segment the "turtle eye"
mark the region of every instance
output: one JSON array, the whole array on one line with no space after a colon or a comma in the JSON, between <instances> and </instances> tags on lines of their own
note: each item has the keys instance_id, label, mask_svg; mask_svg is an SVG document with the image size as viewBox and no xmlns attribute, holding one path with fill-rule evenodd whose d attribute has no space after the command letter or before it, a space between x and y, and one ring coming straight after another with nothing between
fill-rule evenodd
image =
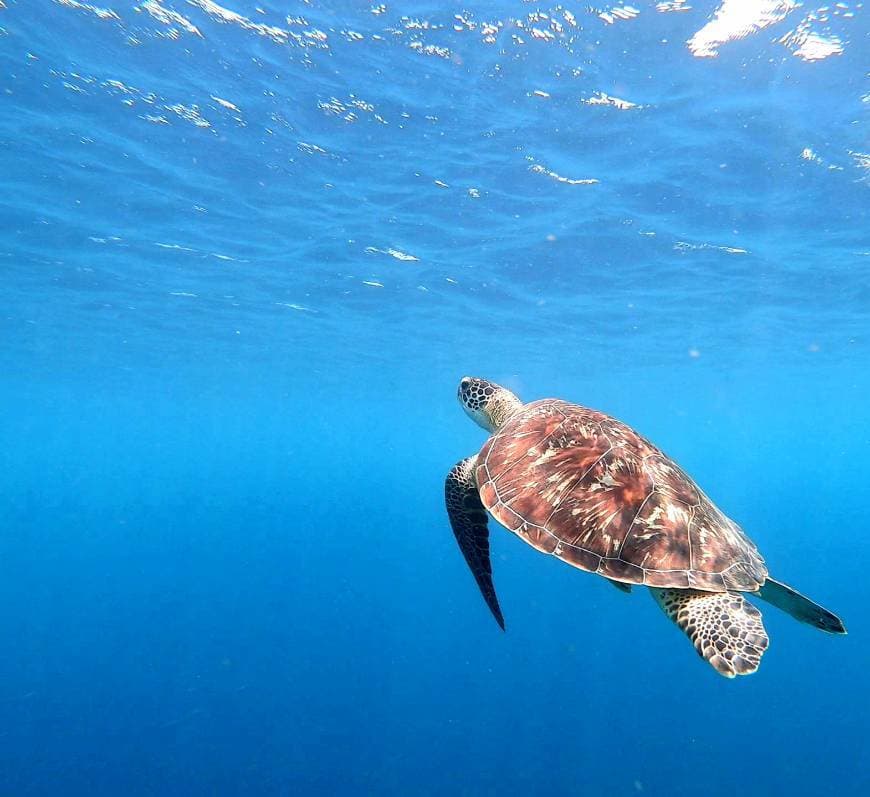
<instances>
[{"instance_id":1,"label":"turtle eye","mask_svg":"<svg viewBox=\"0 0 870 797\"><path fill-rule=\"evenodd\" d=\"M463 377L460 383L460 389L467 390L471 383L471 379L468 377Z\"/></svg>"}]
</instances>

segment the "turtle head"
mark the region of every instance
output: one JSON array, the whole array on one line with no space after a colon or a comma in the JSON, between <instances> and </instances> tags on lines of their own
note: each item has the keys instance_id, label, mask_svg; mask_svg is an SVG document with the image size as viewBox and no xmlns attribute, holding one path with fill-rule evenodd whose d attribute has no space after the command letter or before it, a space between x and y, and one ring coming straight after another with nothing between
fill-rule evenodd
<instances>
[{"instance_id":1,"label":"turtle head","mask_svg":"<svg viewBox=\"0 0 870 797\"><path fill-rule=\"evenodd\" d=\"M479 425L488 431L493 432L503 426L507 419L522 407L522 403L517 396L510 391L492 382L478 378L466 376L462 378L459 384L457 396L467 414Z\"/></svg>"}]
</instances>

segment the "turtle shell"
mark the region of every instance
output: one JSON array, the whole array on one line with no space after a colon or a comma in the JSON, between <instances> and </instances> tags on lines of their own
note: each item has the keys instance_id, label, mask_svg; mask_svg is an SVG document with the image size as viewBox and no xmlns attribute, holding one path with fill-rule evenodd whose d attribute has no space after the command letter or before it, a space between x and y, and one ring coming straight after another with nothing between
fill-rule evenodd
<instances>
[{"instance_id":1,"label":"turtle shell","mask_svg":"<svg viewBox=\"0 0 870 797\"><path fill-rule=\"evenodd\" d=\"M692 588L717 592L726 590L757 591L768 572L756 547L735 523L725 516L672 460L629 427L605 414L563 401L546 399L528 404L486 442L477 460L476 478L482 502L495 519L537 549L553 555L574 566L620 582L666 588Z\"/></svg>"}]
</instances>

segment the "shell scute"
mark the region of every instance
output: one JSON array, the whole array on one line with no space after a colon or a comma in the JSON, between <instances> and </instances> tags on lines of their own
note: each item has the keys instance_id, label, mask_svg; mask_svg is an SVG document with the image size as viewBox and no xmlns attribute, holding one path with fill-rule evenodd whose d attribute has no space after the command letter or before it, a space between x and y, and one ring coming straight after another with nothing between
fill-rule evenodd
<instances>
[{"instance_id":1,"label":"shell scute","mask_svg":"<svg viewBox=\"0 0 870 797\"><path fill-rule=\"evenodd\" d=\"M598 570L601 575L619 581L631 583L643 583L643 568L620 559L610 558L602 560Z\"/></svg>"},{"instance_id":2,"label":"shell scute","mask_svg":"<svg viewBox=\"0 0 870 797\"><path fill-rule=\"evenodd\" d=\"M652 484L644 480L640 474L627 478L620 471L621 462L611 448L585 470L571 468L571 463L565 463L558 482L564 489L552 493L542 492L540 497L550 508L547 525L570 546L580 546L601 556L611 556L618 550L621 540L619 529L632 520L646 498L646 493L652 490Z\"/></svg>"}]
</instances>

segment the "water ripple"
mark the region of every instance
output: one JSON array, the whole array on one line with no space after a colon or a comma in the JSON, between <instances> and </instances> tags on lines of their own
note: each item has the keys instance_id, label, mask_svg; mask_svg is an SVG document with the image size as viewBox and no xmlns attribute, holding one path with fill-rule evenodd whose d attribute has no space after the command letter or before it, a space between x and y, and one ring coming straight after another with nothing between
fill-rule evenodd
<instances>
[{"instance_id":1,"label":"water ripple","mask_svg":"<svg viewBox=\"0 0 870 797\"><path fill-rule=\"evenodd\" d=\"M4 191L0 261L10 287L3 311L4 355L48 364L65 345L108 367L206 357L291 363L396 361L392 352L413 350L419 363L452 363L474 351L507 363L569 349L586 363L672 363L695 351L724 364L762 353L801 359L816 344L822 357L849 356L866 342L870 289L865 230L868 180L866 76L855 52L867 19L846 4L816 9L770 0L749 20L734 3L617 4L585 9L521 3L480 3L473 13L454 4L375 5L339 11L329 5L157 0L101 7L70 0L2 4L1 89L8 109L0 121ZM49 14L64 25L43 25Z\"/></svg>"}]
</instances>

